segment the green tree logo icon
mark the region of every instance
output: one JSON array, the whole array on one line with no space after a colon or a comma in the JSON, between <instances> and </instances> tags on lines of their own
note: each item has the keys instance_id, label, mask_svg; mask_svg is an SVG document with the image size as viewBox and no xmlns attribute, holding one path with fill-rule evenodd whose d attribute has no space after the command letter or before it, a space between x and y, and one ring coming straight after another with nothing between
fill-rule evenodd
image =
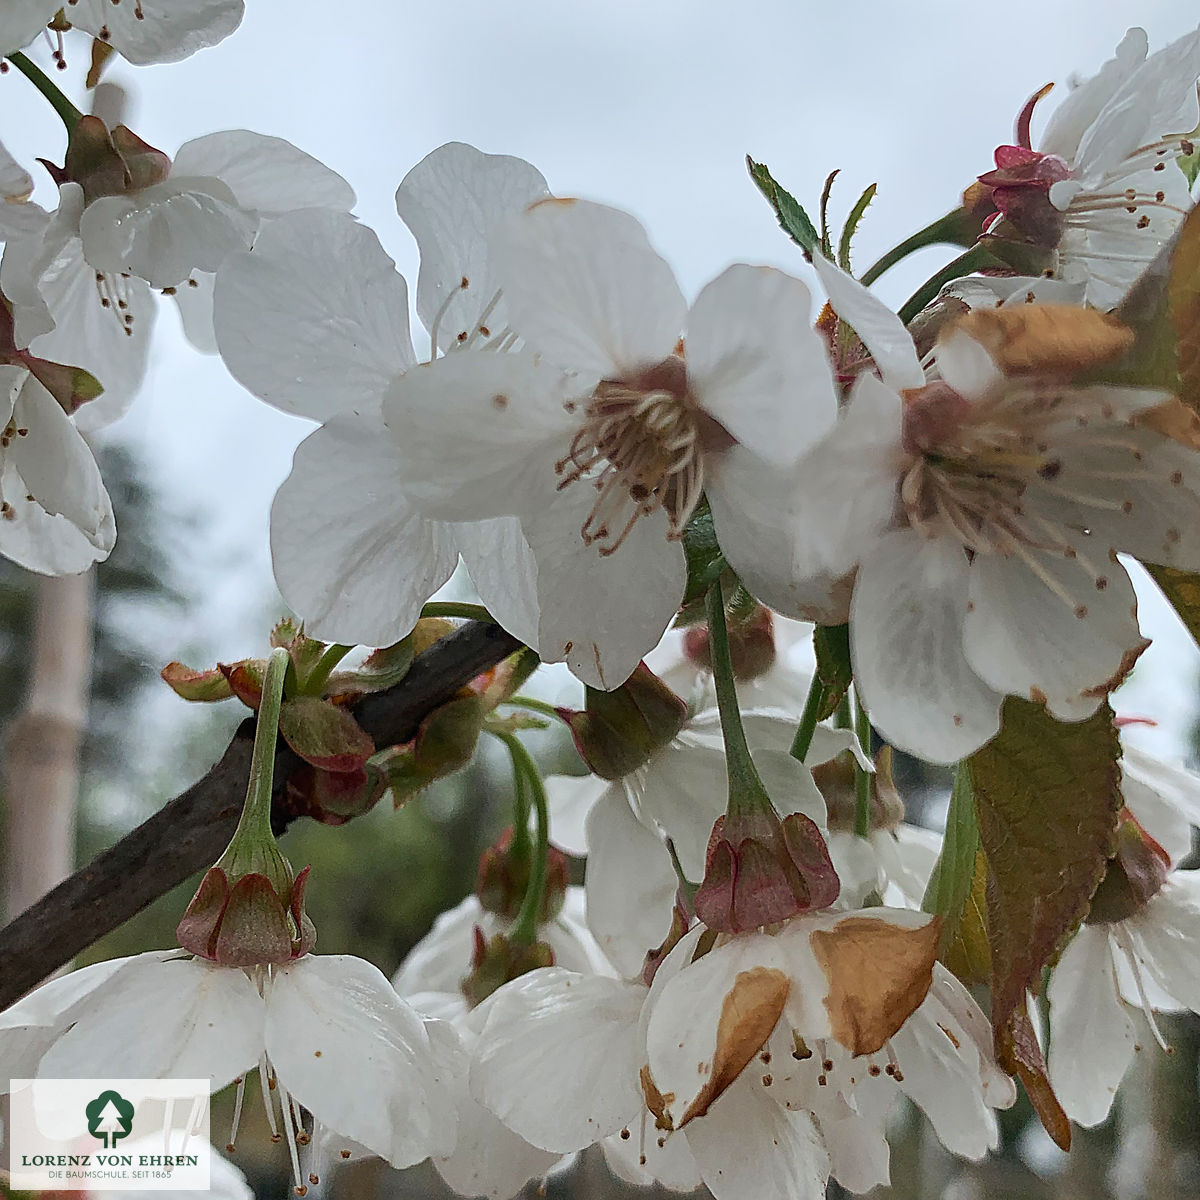
<instances>
[{"instance_id":1,"label":"green tree logo icon","mask_svg":"<svg viewBox=\"0 0 1200 1200\"><path fill-rule=\"evenodd\" d=\"M128 1136L131 1131L134 1112L134 1105L112 1089L103 1092L85 1106L89 1134L103 1141L105 1149L112 1149L118 1140Z\"/></svg>"}]
</instances>

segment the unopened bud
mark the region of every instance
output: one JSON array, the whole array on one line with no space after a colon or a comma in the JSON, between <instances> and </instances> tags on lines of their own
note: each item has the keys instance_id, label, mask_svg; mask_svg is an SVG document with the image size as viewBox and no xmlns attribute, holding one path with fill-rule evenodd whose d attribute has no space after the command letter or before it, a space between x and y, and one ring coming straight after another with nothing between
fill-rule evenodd
<instances>
[{"instance_id":1,"label":"unopened bud","mask_svg":"<svg viewBox=\"0 0 1200 1200\"><path fill-rule=\"evenodd\" d=\"M776 652L772 613L764 606L756 603L748 616L741 620L730 619L728 625L729 647L734 676L738 681L747 681L760 677L772 668L776 660ZM684 638L684 652L690 660L706 670L712 670L711 649L707 625L689 627Z\"/></svg>"},{"instance_id":2,"label":"unopened bud","mask_svg":"<svg viewBox=\"0 0 1200 1200\"><path fill-rule=\"evenodd\" d=\"M514 849L512 845L513 831L510 827L481 855L476 884L476 893L483 908L509 920L515 920L522 907L532 869L531 854ZM552 920L561 910L566 894L568 864L566 856L557 847L549 846L545 884L537 920L539 925Z\"/></svg>"},{"instance_id":3,"label":"unopened bud","mask_svg":"<svg viewBox=\"0 0 1200 1200\"><path fill-rule=\"evenodd\" d=\"M460 990L473 1008L504 984L534 969L554 965L555 959L552 947L539 941L528 945L513 942L507 935L500 933L487 940L480 927L476 926L473 934L474 941L471 972L461 980Z\"/></svg>"}]
</instances>

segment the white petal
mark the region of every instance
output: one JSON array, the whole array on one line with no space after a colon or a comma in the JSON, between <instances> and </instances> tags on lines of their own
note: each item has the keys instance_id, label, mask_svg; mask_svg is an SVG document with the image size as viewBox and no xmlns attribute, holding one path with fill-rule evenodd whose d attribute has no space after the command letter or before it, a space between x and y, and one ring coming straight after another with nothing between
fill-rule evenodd
<instances>
[{"instance_id":1,"label":"white petal","mask_svg":"<svg viewBox=\"0 0 1200 1200\"><path fill-rule=\"evenodd\" d=\"M513 328L534 348L565 369L618 378L662 361L673 352L683 327L687 307L669 265L654 251L640 222L619 210L586 201L551 199L540 202L502 226L492 247L495 274L503 290Z\"/></svg>"},{"instance_id":2,"label":"white petal","mask_svg":"<svg viewBox=\"0 0 1200 1200\"><path fill-rule=\"evenodd\" d=\"M39 1065L39 1076L53 1078L120 1077L167 1078L211 1078L214 1092L253 1066L262 1054L264 1007L259 995L243 971L209 964L201 960L169 957L170 952L158 952L133 958L90 995L84 1015L52 1046ZM128 1030L137 1029L138 1038L129 1038Z\"/></svg>"},{"instance_id":3,"label":"white petal","mask_svg":"<svg viewBox=\"0 0 1200 1200\"><path fill-rule=\"evenodd\" d=\"M587 977L554 967L535 970L494 992L487 1022L477 1044L471 1072L471 1094L531 1144L560 1153L581 1149L620 1129L643 1105L638 1088L637 1021L646 988L602 977Z\"/></svg>"},{"instance_id":4,"label":"white petal","mask_svg":"<svg viewBox=\"0 0 1200 1200\"><path fill-rule=\"evenodd\" d=\"M1039 149L1044 153L1056 154L1069 161L1074 159L1082 136L1094 122L1111 97L1145 60L1149 48L1145 30L1133 28L1128 31L1116 50L1114 58L1108 61L1095 76L1073 86L1066 97L1055 109L1039 142Z\"/></svg>"},{"instance_id":5,"label":"white petal","mask_svg":"<svg viewBox=\"0 0 1200 1200\"><path fill-rule=\"evenodd\" d=\"M14 438L7 455L39 505L50 515L61 515L95 545L106 552L112 548L114 532L112 507L91 449L59 404L33 376L28 376L18 396L12 416L17 427L28 432Z\"/></svg>"},{"instance_id":6,"label":"white petal","mask_svg":"<svg viewBox=\"0 0 1200 1200\"><path fill-rule=\"evenodd\" d=\"M129 61L138 65L179 61L202 49L215 45L235 31L244 13L244 0L144 0L138 5L126 2L114 6L110 0L79 0L71 8L69 16L72 25L97 36L105 29L109 30L107 40Z\"/></svg>"},{"instance_id":7,"label":"white petal","mask_svg":"<svg viewBox=\"0 0 1200 1200\"><path fill-rule=\"evenodd\" d=\"M873 357L885 384L896 391L924 386L925 377L912 339L900 318L864 286L820 255L814 255L813 265L829 297L830 305L839 316L850 325L862 340Z\"/></svg>"},{"instance_id":8,"label":"white petal","mask_svg":"<svg viewBox=\"0 0 1200 1200\"><path fill-rule=\"evenodd\" d=\"M609 784L595 776L589 774L580 776L550 775L545 778L550 818L550 834L552 843L568 853L577 856L587 855L588 844L585 826L590 813L607 789L617 786L621 796L621 802L625 803L623 790L617 785Z\"/></svg>"},{"instance_id":9,"label":"white petal","mask_svg":"<svg viewBox=\"0 0 1200 1200\"><path fill-rule=\"evenodd\" d=\"M38 503L27 499L28 488L11 460L6 462L0 475L0 490L11 505L11 517L0 520L0 554L29 570L48 575L77 575L107 557L115 541L115 524L110 510L93 531L86 533L64 517L51 515Z\"/></svg>"},{"instance_id":10,"label":"white petal","mask_svg":"<svg viewBox=\"0 0 1200 1200\"><path fill-rule=\"evenodd\" d=\"M669 521L663 509L639 518L619 549L607 556L584 544L579 533L594 502L595 492L582 480L554 496L537 515L522 519L522 526L537 563L537 586L540 615L537 649L544 662L566 661L573 673L587 685L608 690L623 684L645 654L655 646L682 602L686 581L686 561L680 545L667 539Z\"/></svg>"},{"instance_id":11,"label":"white petal","mask_svg":"<svg viewBox=\"0 0 1200 1200\"><path fill-rule=\"evenodd\" d=\"M384 976L371 964L349 955L308 956L276 973L266 1003L266 1049L282 1086L320 1122L364 1145L396 1167L408 1166L432 1154L450 1154L456 1141L452 1084L438 1065L421 1017L399 998Z\"/></svg>"},{"instance_id":12,"label":"white petal","mask_svg":"<svg viewBox=\"0 0 1200 1200\"><path fill-rule=\"evenodd\" d=\"M322 420L338 413L376 411L392 378L416 364L409 337L407 286L374 234L345 214L312 210L283 216L265 226L252 250L227 261L216 284L214 322L220 351L233 376L258 397L283 410Z\"/></svg>"},{"instance_id":13,"label":"white petal","mask_svg":"<svg viewBox=\"0 0 1200 1200\"><path fill-rule=\"evenodd\" d=\"M838 407L825 341L811 326L811 295L802 282L775 269L738 264L729 268L701 291L688 315L687 366L689 384L702 407L726 428L734 438L768 463L790 465L831 427Z\"/></svg>"},{"instance_id":14,"label":"white petal","mask_svg":"<svg viewBox=\"0 0 1200 1200\"><path fill-rule=\"evenodd\" d=\"M1159 892L1136 914L1125 923L1134 940L1136 951L1150 977L1171 996L1193 1011L1200 1011L1200 971L1196 968L1200 957L1200 870L1172 871Z\"/></svg>"},{"instance_id":15,"label":"white petal","mask_svg":"<svg viewBox=\"0 0 1200 1200\"><path fill-rule=\"evenodd\" d=\"M538 509L557 485L554 463L565 454L570 435L579 423L563 409L565 379L557 369L527 353L500 354L470 351L452 354L396 378L384 397L383 414L404 463L407 490L429 515L456 520L476 520L500 514L521 513ZM589 490L584 482L572 490Z\"/></svg>"},{"instance_id":16,"label":"white petal","mask_svg":"<svg viewBox=\"0 0 1200 1200\"><path fill-rule=\"evenodd\" d=\"M618 1178L638 1186L646 1186L656 1183L675 1192L691 1192L702 1185L699 1172L684 1135L663 1135L654 1128L652 1117L644 1110L639 1121L632 1121L627 1131L604 1139L602 1145L605 1161L609 1168Z\"/></svg>"},{"instance_id":17,"label":"white petal","mask_svg":"<svg viewBox=\"0 0 1200 1200\"><path fill-rule=\"evenodd\" d=\"M259 224L257 218L240 210L230 191L215 179L172 178L167 181L127 196L105 196L90 203L81 217L80 230L86 260L99 271L117 275L128 270L158 288L180 285L193 270L214 271L233 254L248 249Z\"/></svg>"},{"instance_id":18,"label":"white petal","mask_svg":"<svg viewBox=\"0 0 1200 1200\"><path fill-rule=\"evenodd\" d=\"M477 897L472 893L453 908L440 914L429 932L410 950L393 979L393 985L398 993L407 998L426 992L459 993L459 984L469 969L472 947L472 931L477 924L484 926L485 935L491 932L487 924L491 915L484 912Z\"/></svg>"},{"instance_id":19,"label":"white petal","mask_svg":"<svg viewBox=\"0 0 1200 1200\"><path fill-rule=\"evenodd\" d=\"M215 283L215 274L197 271L192 273L187 282L175 290L172 298L177 305L185 337L199 351L206 354L219 353L213 321L213 307Z\"/></svg>"},{"instance_id":20,"label":"white petal","mask_svg":"<svg viewBox=\"0 0 1200 1200\"><path fill-rule=\"evenodd\" d=\"M488 261L488 240L497 222L513 215L549 193L544 177L531 164L512 156L486 154L464 143L450 142L434 150L408 172L396 192L396 209L414 235L421 255L417 291L417 312L431 334L437 324L436 351L444 351L474 335L483 338L500 335L509 323L503 296L494 304L498 288ZM482 322L487 333L478 331Z\"/></svg>"},{"instance_id":21,"label":"white petal","mask_svg":"<svg viewBox=\"0 0 1200 1200\"><path fill-rule=\"evenodd\" d=\"M830 1162L820 1134L808 1112L793 1113L778 1105L747 1071L705 1118L700 1118L684 1132L703 1179L716 1200L820 1200L825 1194Z\"/></svg>"},{"instance_id":22,"label":"white petal","mask_svg":"<svg viewBox=\"0 0 1200 1200\"><path fill-rule=\"evenodd\" d=\"M402 477L394 445L377 417L338 417L312 434L297 448L293 469L280 488L271 508L271 550L276 581L285 600L305 621L307 631L315 637L352 644L387 646L405 636L415 626L422 606L451 575L457 563L457 551L450 528L423 518L408 502L400 489Z\"/></svg>"},{"instance_id":23,"label":"white petal","mask_svg":"<svg viewBox=\"0 0 1200 1200\"><path fill-rule=\"evenodd\" d=\"M1045 696L1050 711L1064 720L1077 719L1096 707L1109 681L1128 669L1129 657L1145 644L1136 621L1136 599L1130 579L1120 564L1102 558L1098 564L1083 564L1083 556L1100 557L1084 545L1078 558L1026 546L1023 559L991 554L977 556L970 570L969 602L963 629L963 649L972 667L987 684L998 691L1033 698ZM1037 574L1025 563L1032 560Z\"/></svg>"},{"instance_id":24,"label":"white petal","mask_svg":"<svg viewBox=\"0 0 1200 1200\"><path fill-rule=\"evenodd\" d=\"M539 619L537 588L537 565L518 519L508 516L479 521L457 523L453 531L462 559L481 600L501 626L536 651Z\"/></svg>"},{"instance_id":25,"label":"white petal","mask_svg":"<svg viewBox=\"0 0 1200 1200\"><path fill-rule=\"evenodd\" d=\"M809 768L791 756L788 751L776 749L752 749L752 759L762 782L781 817L799 813L806 816L823 829L827 819L825 802Z\"/></svg>"},{"instance_id":26,"label":"white petal","mask_svg":"<svg viewBox=\"0 0 1200 1200\"><path fill-rule=\"evenodd\" d=\"M960 395L971 400L980 400L1005 379L991 355L980 342L957 326L953 325L939 336L936 347L936 359L938 370L943 380Z\"/></svg>"},{"instance_id":27,"label":"white petal","mask_svg":"<svg viewBox=\"0 0 1200 1200\"><path fill-rule=\"evenodd\" d=\"M1178 764L1162 760L1124 741L1122 764L1122 795L1134 816L1171 856L1173 863L1184 857L1191 851L1191 826L1200 827L1200 776Z\"/></svg>"},{"instance_id":28,"label":"white petal","mask_svg":"<svg viewBox=\"0 0 1200 1200\"><path fill-rule=\"evenodd\" d=\"M671 927L673 906L678 885L668 852L661 839L635 818L620 786L610 786L593 806L587 820L588 859L586 877L588 925L605 954L622 976L633 979L640 975L647 951L660 947Z\"/></svg>"},{"instance_id":29,"label":"white petal","mask_svg":"<svg viewBox=\"0 0 1200 1200\"><path fill-rule=\"evenodd\" d=\"M354 191L341 176L286 140L245 130L233 130L209 134L185 143L178 151L172 167L172 175L216 177L231 190L238 205L263 217L274 217L292 210L307 208L324 208L346 211L355 205Z\"/></svg>"},{"instance_id":30,"label":"white petal","mask_svg":"<svg viewBox=\"0 0 1200 1200\"><path fill-rule=\"evenodd\" d=\"M990 688L976 675L963 652L963 620L967 613L968 565L960 545L947 539L926 539L910 531L887 534L862 565L855 585L851 613L851 642L856 681L873 722L890 742L930 761L953 763L989 740L999 730L1002 695Z\"/></svg>"},{"instance_id":31,"label":"white petal","mask_svg":"<svg viewBox=\"0 0 1200 1200\"><path fill-rule=\"evenodd\" d=\"M56 11L55 0L9 0L0 27L0 54L5 56L29 44L53 17Z\"/></svg>"},{"instance_id":32,"label":"white petal","mask_svg":"<svg viewBox=\"0 0 1200 1200\"><path fill-rule=\"evenodd\" d=\"M1117 1088L1131 1061L1134 1048L1134 1025L1118 993L1109 935L1105 927L1084 925L1069 944L1051 976L1048 992L1050 1004L1050 1046L1048 1064L1050 1081L1068 1116L1085 1126L1094 1126L1106 1118Z\"/></svg>"}]
</instances>

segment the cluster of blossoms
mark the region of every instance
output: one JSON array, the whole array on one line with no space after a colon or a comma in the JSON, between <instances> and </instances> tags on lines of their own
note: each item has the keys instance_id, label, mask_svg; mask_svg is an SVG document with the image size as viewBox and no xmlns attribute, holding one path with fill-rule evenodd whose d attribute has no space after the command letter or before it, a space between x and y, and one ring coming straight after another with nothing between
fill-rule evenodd
<instances>
[{"instance_id":1,"label":"cluster of blossoms","mask_svg":"<svg viewBox=\"0 0 1200 1200\"><path fill-rule=\"evenodd\" d=\"M198 1075L238 1086L232 1148L248 1079L257 1073L273 1134L288 1144L298 1195L335 1163L365 1151L401 1168L427 1158L460 1193L506 1198L594 1144L621 1178L686 1191L703 1182L718 1199L820 1197L831 1178L858 1193L889 1181L887 1118L898 1095L918 1104L949 1151L978 1160L1000 1141L995 1113L1016 1101L1006 1011L994 1025L950 966L956 906L939 902L952 868L937 836L908 824L891 772L892 749L972 774L1024 704L1051 727L1089 728L1146 647L1122 554L1179 572L1200 572L1200 417L1173 390L1111 373L1139 341L1118 306L1187 218L1200 63L1200 30L1153 54L1135 29L1097 76L1073 87L1032 149L1033 98L963 203L1004 272L952 280L930 305L902 320L817 239L805 250L828 303L817 313L808 284L774 267L733 264L688 301L640 223L614 207L555 195L531 164L454 142L433 151L399 182L395 206L422 254L414 308L428 338L413 348L408 289L340 177L288 143L240 130L195 139L170 159L128 130L70 110L56 212L31 203L32 179L0 149L0 378L10 402L0 446L0 553L45 573L81 571L113 547L113 514L83 433L124 410L145 368L154 290L175 297L191 337L262 401L315 422L271 508L271 551L279 589L305 625L277 635L272 656L200 673L168 667L167 681L192 700L238 696L259 714L254 766L241 824L177 927L180 948L97 965L51 982L0 1015L0 1047L13 1075ZM1019 991L1050 967L1048 1081L1065 1116L1090 1125L1105 1118L1137 1040L1132 1012L1175 1007L1200 1011L1200 894L1185 861L1200 812L1198 780L1119 745L1112 719L1108 818L1091 881ZM277 849L269 822L276 729L305 762L302 812L339 825L392 791L398 802L471 758L481 732L504 744L513 764L514 821L481 861L477 893L443 916L391 981L361 959L316 955L304 884ZM526 647L428 714L408 744L379 751L349 712L355 697L391 685L445 633L434 596L462 561L490 619ZM195 4L187 21L152 0L77 0L64 17L136 62L184 56L232 31L240 3ZM586 773L544 780L518 734L545 717L569 728ZM536 663L566 663L584 697L557 708L517 693ZM0 42L15 50L55 12L30 0L0 22ZM788 656L816 622L817 671L804 676ZM351 646L383 647L356 672L332 673ZM567 886L569 857L587 857L584 886ZM133 1048L110 1032L132 1021L146 1032Z\"/></svg>"}]
</instances>

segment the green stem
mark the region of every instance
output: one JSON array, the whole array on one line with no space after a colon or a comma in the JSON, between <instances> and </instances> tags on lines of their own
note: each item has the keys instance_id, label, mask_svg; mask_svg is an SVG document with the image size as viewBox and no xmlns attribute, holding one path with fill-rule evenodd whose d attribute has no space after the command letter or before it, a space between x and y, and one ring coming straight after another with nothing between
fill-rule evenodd
<instances>
[{"instance_id":1,"label":"green stem","mask_svg":"<svg viewBox=\"0 0 1200 1200\"><path fill-rule=\"evenodd\" d=\"M520 695L514 695L503 701L504 704L526 709L566 723L566 718L552 705L544 701L531 697Z\"/></svg>"},{"instance_id":2,"label":"green stem","mask_svg":"<svg viewBox=\"0 0 1200 1200\"><path fill-rule=\"evenodd\" d=\"M957 257L923 284L905 303L899 311L900 319L907 324L934 298L946 283L987 266L997 265L998 261L984 245L976 244Z\"/></svg>"},{"instance_id":3,"label":"green stem","mask_svg":"<svg viewBox=\"0 0 1200 1200\"><path fill-rule=\"evenodd\" d=\"M942 216L904 240L887 252L861 276L860 281L865 285L870 285L892 267L914 252L927 246L942 244L950 244L968 247L974 243L978 235L979 222L971 218L961 207Z\"/></svg>"},{"instance_id":4,"label":"green stem","mask_svg":"<svg viewBox=\"0 0 1200 1200\"><path fill-rule=\"evenodd\" d=\"M56 111L70 135L83 115L43 71L24 54L20 52L15 52L7 56L10 62L33 83Z\"/></svg>"},{"instance_id":5,"label":"green stem","mask_svg":"<svg viewBox=\"0 0 1200 1200\"><path fill-rule=\"evenodd\" d=\"M868 838L871 830L871 775L855 758L855 787L856 791L855 832L859 837ZM854 706L855 716L855 732L864 751L869 755L871 750L871 728L869 719L856 690Z\"/></svg>"},{"instance_id":6,"label":"green stem","mask_svg":"<svg viewBox=\"0 0 1200 1200\"><path fill-rule=\"evenodd\" d=\"M713 675L724 740L729 788L728 810L731 814L743 808L755 810L771 803L752 760L741 719L726 623L722 585L719 579L710 586L706 595L706 610Z\"/></svg>"},{"instance_id":7,"label":"green stem","mask_svg":"<svg viewBox=\"0 0 1200 1200\"><path fill-rule=\"evenodd\" d=\"M333 671L351 650L353 646L334 643L328 646L304 683L303 692L307 695L320 696Z\"/></svg>"},{"instance_id":8,"label":"green stem","mask_svg":"<svg viewBox=\"0 0 1200 1200\"><path fill-rule=\"evenodd\" d=\"M849 691L843 695L836 709L834 715L835 726L840 729L848 729L853 728L853 724Z\"/></svg>"},{"instance_id":9,"label":"green stem","mask_svg":"<svg viewBox=\"0 0 1200 1200\"><path fill-rule=\"evenodd\" d=\"M456 618L477 620L495 624L495 619L483 605L469 603L451 602L431 602L424 605L421 611L421 618Z\"/></svg>"},{"instance_id":10,"label":"green stem","mask_svg":"<svg viewBox=\"0 0 1200 1200\"><path fill-rule=\"evenodd\" d=\"M277 647L272 650L268 659L258 711L250 774L245 803L231 846L241 838L252 834L273 838L270 821L273 786L273 771L284 682L291 660L287 649Z\"/></svg>"},{"instance_id":11,"label":"green stem","mask_svg":"<svg viewBox=\"0 0 1200 1200\"><path fill-rule=\"evenodd\" d=\"M536 942L540 914L542 909L548 866L549 844L549 820L547 796L540 772L525 746L514 735L504 735L515 769L521 771L535 811L535 842L530 877L522 904L510 934L511 941L518 944L531 945Z\"/></svg>"},{"instance_id":12,"label":"green stem","mask_svg":"<svg viewBox=\"0 0 1200 1200\"><path fill-rule=\"evenodd\" d=\"M818 721L820 709L825 704L826 688L818 676L814 674L800 722L793 740L790 752L793 757L803 762L809 750Z\"/></svg>"}]
</instances>

